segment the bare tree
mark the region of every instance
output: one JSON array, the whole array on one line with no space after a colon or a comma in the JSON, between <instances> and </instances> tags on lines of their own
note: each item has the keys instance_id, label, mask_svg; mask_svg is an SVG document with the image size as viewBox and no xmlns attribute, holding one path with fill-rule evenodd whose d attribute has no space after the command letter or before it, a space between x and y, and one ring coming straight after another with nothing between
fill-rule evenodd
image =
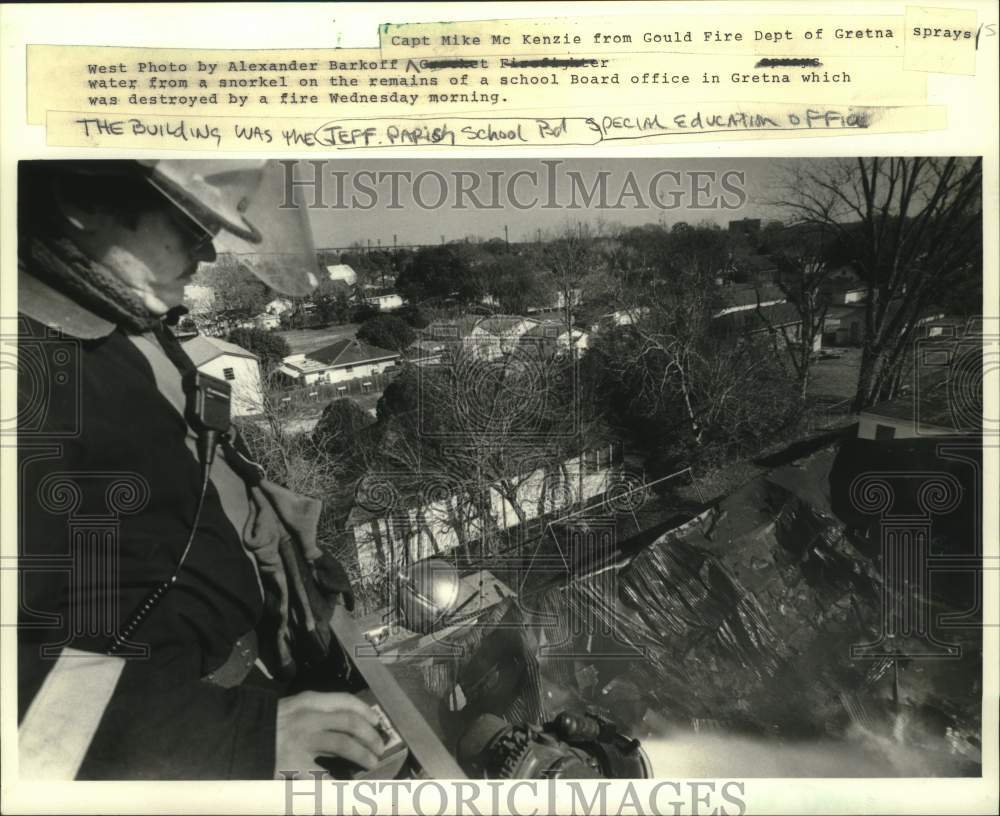
<instances>
[{"instance_id":1,"label":"bare tree","mask_svg":"<svg viewBox=\"0 0 1000 816\"><path fill-rule=\"evenodd\" d=\"M699 418L697 391L701 390L697 374L704 369L705 341L719 301L713 280L725 256L722 239L712 231L690 228L672 235L657 226L629 232L609 256L611 287L616 289L614 299L638 344L627 356L618 360L620 366L634 369L631 375L639 377L638 399L653 413L659 412L676 393L680 395L692 439L697 446L702 445L704 428Z\"/></svg>"},{"instance_id":2,"label":"bare tree","mask_svg":"<svg viewBox=\"0 0 1000 816\"><path fill-rule=\"evenodd\" d=\"M798 330L792 331L785 325L776 326L762 306L759 287L755 287L757 295L756 314L768 329L772 336L781 338L781 345L792 367L799 385L800 399L805 400L807 395L815 342L822 335L830 301L827 284L835 268L835 264L831 262L831 251L827 238L829 230L824 224L816 228L785 229L784 234L772 239L777 248L772 257L778 268L776 284L789 303L795 307L799 320Z\"/></svg>"},{"instance_id":3,"label":"bare tree","mask_svg":"<svg viewBox=\"0 0 1000 816\"><path fill-rule=\"evenodd\" d=\"M194 284L205 286L213 291L212 303L207 310L195 316L195 322L223 335L246 323L261 313L273 296L271 290L251 273L250 265L255 262L227 253L222 253L214 263L201 266L192 280Z\"/></svg>"},{"instance_id":4,"label":"bare tree","mask_svg":"<svg viewBox=\"0 0 1000 816\"><path fill-rule=\"evenodd\" d=\"M404 498L422 534L437 547L426 521L431 516L454 533L459 545L486 555L496 551L507 528L522 527L546 508L545 490L560 490L570 481L565 462L581 453L582 440L587 438L590 420L580 418L580 398L570 355L557 353L525 353L520 349L496 359L484 358L471 349L456 345L439 365L420 370L418 407L389 415L380 420L382 436L366 467L370 474L384 473L398 495ZM509 511L514 517L501 518L500 513ZM541 492L529 489L540 482Z\"/></svg>"},{"instance_id":5,"label":"bare tree","mask_svg":"<svg viewBox=\"0 0 1000 816\"><path fill-rule=\"evenodd\" d=\"M550 236L538 246L538 262L548 277L552 290L559 294L562 301L563 320L569 329L573 326L575 309L579 304L583 289L604 270L604 257L599 250L597 233L590 225L581 223L573 227L569 226Z\"/></svg>"},{"instance_id":6,"label":"bare tree","mask_svg":"<svg viewBox=\"0 0 1000 816\"><path fill-rule=\"evenodd\" d=\"M826 226L836 238L845 259L853 263L867 290L862 356L854 405L856 411L893 395L902 378L916 325L947 289L970 275L981 274L982 164L980 158L873 157L848 160L826 160L792 166L786 190L778 203L796 222Z\"/></svg>"}]
</instances>

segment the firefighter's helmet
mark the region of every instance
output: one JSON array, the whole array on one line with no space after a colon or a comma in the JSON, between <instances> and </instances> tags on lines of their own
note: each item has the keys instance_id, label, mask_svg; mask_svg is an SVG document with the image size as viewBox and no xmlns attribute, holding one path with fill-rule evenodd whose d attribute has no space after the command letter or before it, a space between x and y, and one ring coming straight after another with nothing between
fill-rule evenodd
<instances>
[{"instance_id":1,"label":"firefighter's helmet","mask_svg":"<svg viewBox=\"0 0 1000 816\"><path fill-rule=\"evenodd\" d=\"M51 162L50 170L94 176L132 174L136 172L174 207L182 212L203 231L212 236L216 251L232 253L241 264L271 288L285 295L302 296L312 291L318 283L316 259L309 222L304 209L293 202L284 202L285 185L282 165L277 161L249 160L152 159L148 160L78 161Z\"/></svg>"},{"instance_id":2,"label":"firefighter's helmet","mask_svg":"<svg viewBox=\"0 0 1000 816\"><path fill-rule=\"evenodd\" d=\"M209 233L216 235L216 250L236 255L242 264L267 285L285 295L300 296L310 293L317 285L316 262L310 226L304 209L292 202L284 202L285 188L282 164L274 161L256 160L166 160L139 161L146 171L148 180L161 194Z\"/></svg>"}]
</instances>

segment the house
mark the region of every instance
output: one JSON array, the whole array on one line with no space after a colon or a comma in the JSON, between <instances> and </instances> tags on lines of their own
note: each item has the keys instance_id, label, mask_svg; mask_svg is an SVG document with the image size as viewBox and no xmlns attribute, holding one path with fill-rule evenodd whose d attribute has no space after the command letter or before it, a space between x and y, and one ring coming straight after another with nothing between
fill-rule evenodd
<instances>
[{"instance_id":1,"label":"house","mask_svg":"<svg viewBox=\"0 0 1000 816\"><path fill-rule=\"evenodd\" d=\"M278 371L301 386L322 383L336 383L380 374L394 367L401 358L401 353L369 345L355 338L344 338L311 352L295 354L285 357Z\"/></svg>"},{"instance_id":2,"label":"house","mask_svg":"<svg viewBox=\"0 0 1000 816\"><path fill-rule=\"evenodd\" d=\"M928 436L952 435L970 433L971 429L961 427L954 414L946 381L942 381L934 389L920 389L874 405L859 414L858 438L883 441Z\"/></svg>"},{"instance_id":3,"label":"house","mask_svg":"<svg viewBox=\"0 0 1000 816\"><path fill-rule=\"evenodd\" d=\"M575 327L569 328L564 321L550 320L545 320L530 328L517 341L521 351L540 353L547 355L568 350L574 348L581 352L586 350L589 346L589 334L585 331Z\"/></svg>"},{"instance_id":4,"label":"house","mask_svg":"<svg viewBox=\"0 0 1000 816\"><path fill-rule=\"evenodd\" d=\"M877 440L907 439L916 437L972 434L981 433L983 423L982 334L972 334L957 337L946 335L918 341L913 386L904 385L900 395L865 409L859 415L858 438Z\"/></svg>"},{"instance_id":5,"label":"house","mask_svg":"<svg viewBox=\"0 0 1000 816\"><path fill-rule=\"evenodd\" d=\"M749 254L736 257L731 260L727 272L732 275L732 280L737 284L747 284L773 282L777 279L779 272L776 264L769 257L758 254ZM724 278L726 273L722 273Z\"/></svg>"},{"instance_id":6,"label":"house","mask_svg":"<svg viewBox=\"0 0 1000 816\"><path fill-rule=\"evenodd\" d=\"M862 300L829 307L825 316L823 331L823 342L831 346L860 346L863 340L866 315L866 302ZM931 336L946 335L948 325L943 312L932 311L915 320L916 336ZM889 304L886 320L899 308L899 301L894 301Z\"/></svg>"},{"instance_id":7,"label":"house","mask_svg":"<svg viewBox=\"0 0 1000 816\"><path fill-rule=\"evenodd\" d=\"M420 332L418 340L420 356L426 361L435 356L438 361L448 348L465 351L475 359L494 360L515 350L522 335L535 326L539 325L540 321L530 317L502 315L490 316L463 315L455 318L434 321Z\"/></svg>"},{"instance_id":8,"label":"house","mask_svg":"<svg viewBox=\"0 0 1000 816\"><path fill-rule=\"evenodd\" d=\"M567 305L567 294L569 301L569 307L574 308L579 307L583 300L583 290L580 288L570 288L565 291L560 289L555 292L548 303L535 305L527 307L526 311L531 314L552 309L559 310L564 310Z\"/></svg>"},{"instance_id":9,"label":"house","mask_svg":"<svg viewBox=\"0 0 1000 816\"><path fill-rule=\"evenodd\" d=\"M862 279L857 266L852 262L829 268L820 285L821 290L827 301L832 306L846 305L864 302L867 298L868 286Z\"/></svg>"},{"instance_id":10,"label":"house","mask_svg":"<svg viewBox=\"0 0 1000 816\"><path fill-rule=\"evenodd\" d=\"M961 330L966 322L963 318L943 315L934 315L923 319L917 322L917 333L920 337L933 338L954 338Z\"/></svg>"},{"instance_id":11,"label":"house","mask_svg":"<svg viewBox=\"0 0 1000 816\"><path fill-rule=\"evenodd\" d=\"M827 295L831 304L841 305L863 303L867 296L867 287L859 282L843 278L838 278L827 282L822 289Z\"/></svg>"},{"instance_id":12,"label":"house","mask_svg":"<svg viewBox=\"0 0 1000 816\"><path fill-rule=\"evenodd\" d=\"M482 485L481 503L473 503L468 485L456 484L401 497L400 505L390 513L371 511L360 505L353 506L345 522L345 528L355 548L361 573L365 576L379 572L405 552L411 562L450 551L490 530L508 531L519 527L521 520L514 506L497 483ZM582 452L563 461L560 466L549 470L542 468L510 474L516 484L514 495L527 524L538 518L566 513L574 506L603 496L622 485L623 448L616 440L587 446Z\"/></svg>"},{"instance_id":13,"label":"house","mask_svg":"<svg viewBox=\"0 0 1000 816\"><path fill-rule=\"evenodd\" d=\"M529 317L497 315L480 318L474 326L468 337L469 350L476 359L494 360L515 350L521 337L532 328L539 325L539 321Z\"/></svg>"},{"instance_id":14,"label":"house","mask_svg":"<svg viewBox=\"0 0 1000 816\"><path fill-rule=\"evenodd\" d=\"M265 330L274 330L281 326L283 316L293 311L294 305L291 301L285 298L276 298L265 305L264 311L253 319L253 326Z\"/></svg>"},{"instance_id":15,"label":"house","mask_svg":"<svg viewBox=\"0 0 1000 816\"><path fill-rule=\"evenodd\" d=\"M600 315L590 326L589 333L594 334L612 328L631 325L648 315L650 311L648 307L631 307Z\"/></svg>"},{"instance_id":16,"label":"house","mask_svg":"<svg viewBox=\"0 0 1000 816\"><path fill-rule=\"evenodd\" d=\"M392 290L378 290L380 289L368 290L366 290L363 296L364 302L384 312L393 311L402 307L404 302L400 294Z\"/></svg>"},{"instance_id":17,"label":"house","mask_svg":"<svg viewBox=\"0 0 1000 816\"><path fill-rule=\"evenodd\" d=\"M408 355L416 365L428 365L438 363L447 352L466 348L470 342L469 338L473 330L482 317L474 315L461 315L456 317L436 320L418 332L418 338L407 350Z\"/></svg>"},{"instance_id":18,"label":"house","mask_svg":"<svg viewBox=\"0 0 1000 816\"><path fill-rule=\"evenodd\" d=\"M419 338L403 351L407 362L417 366L426 366L440 363L446 347L444 341Z\"/></svg>"},{"instance_id":19,"label":"house","mask_svg":"<svg viewBox=\"0 0 1000 816\"><path fill-rule=\"evenodd\" d=\"M281 324L281 318L277 315L271 314L264 312L253 319L253 326L263 330L270 331L279 328Z\"/></svg>"},{"instance_id":20,"label":"house","mask_svg":"<svg viewBox=\"0 0 1000 816\"><path fill-rule=\"evenodd\" d=\"M776 303L762 304L759 308L743 309L721 313L713 320L713 330L720 336L760 336L767 334L786 339L794 343L801 343L802 335L802 319L796 306L785 301ZM812 343L812 349L816 352L820 351L822 346L822 332L817 332Z\"/></svg>"},{"instance_id":21,"label":"house","mask_svg":"<svg viewBox=\"0 0 1000 816\"><path fill-rule=\"evenodd\" d=\"M182 342L182 346L198 370L204 373L229 382L232 390L231 412L233 416L255 415L263 412L263 394L260 368L257 356L237 345L220 339L199 334Z\"/></svg>"},{"instance_id":22,"label":"house","mask_svg":"<svg viewBox=\"0 0 1000 816\"><path fill-rule=\"evenodd\" d=\"M354 286L357 282L357 276L354 270L348 264L336 264L326 266L326 272L330 281L342 283L347 286Z\"/></svg>"},{"instance_id":23,"label":"house","mask_svg":"<svg viewBox=\"0 0 1000 816\"><path fill-rule=\"evenodd\" d=\"M823 329L823 342L831 346L856 346L860 345L864 332L864 327L866 308L864 302L847 304L831 305L826 312Z\"/></svg>"},{"instance_id":24,"label":"house","mask_svg":"<svg viewBox=\"0 0 1000 816\"><path fill-rule=\"evenodd\" d=\"M720 299L724 305L713 317L717 317L736 312L754 310L759 306L771 306L787 302L787 298L777 285L769 284L740 283L724 285L720 292Z\"/></svg>"},{"instance_id":25,"label":"house","mask_svg":"<svg viewBox=\"0 0 1000 816\"><path fill-rule=\"evenodd\" d=\"M292 310L295 307L291 300L279 297L272 300L265 307L265 313L280 316Z\"/></svg>"}]
</instances>

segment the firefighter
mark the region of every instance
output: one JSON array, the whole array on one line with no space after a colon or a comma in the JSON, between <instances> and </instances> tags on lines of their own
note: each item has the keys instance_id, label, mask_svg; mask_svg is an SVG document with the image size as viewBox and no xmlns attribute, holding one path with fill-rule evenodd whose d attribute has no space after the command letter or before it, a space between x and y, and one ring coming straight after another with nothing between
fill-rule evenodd
<instances>
[{"instance_id":1,"label":"firefighter","mask_svg":"<svg viewBox=\"0 0 1000 816\"><path fill-rule=\"evenodd\" d=\"M57 779L257 779L320 768L317 757L341 758L371 768L382 745L373 711L350 693L306 691L282 697L276 655L288 656L288 582L276 555L278 542L295 541L318 556L311 534L293 531L301 507L316 520L315 505L258 477L237 444L207 464L203 436L188 418L190 361L169 329L180 310L185 286L201 262L213 261L218 241L277 260L254 272L270 287L287 295L305 295L316 283L304 213L279 206L280 168L270 162L167 161L23 162L19 169L18 279L19 627L19 751L21 776ZM278 647L265 648L259 626L277 595ZM342 569L332 589L351 597Z\"/></svg>"}]
</instances>

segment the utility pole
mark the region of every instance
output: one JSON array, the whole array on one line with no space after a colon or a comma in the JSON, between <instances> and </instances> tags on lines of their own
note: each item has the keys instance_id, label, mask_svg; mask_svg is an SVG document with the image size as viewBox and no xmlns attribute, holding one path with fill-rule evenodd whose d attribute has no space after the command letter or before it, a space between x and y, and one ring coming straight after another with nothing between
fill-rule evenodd
<instances>
[{"instance_id":1,"label":"utility pole","mask_svg":"<svg viewBox=\"0 0 1000 816\"><path fill-rule=\"evenodd\" d=\"M506 245L509 247L510 242L509 241L509 232L508 227L505 223L504 228L504 237Z\"/></svg>"}]
</instances>

